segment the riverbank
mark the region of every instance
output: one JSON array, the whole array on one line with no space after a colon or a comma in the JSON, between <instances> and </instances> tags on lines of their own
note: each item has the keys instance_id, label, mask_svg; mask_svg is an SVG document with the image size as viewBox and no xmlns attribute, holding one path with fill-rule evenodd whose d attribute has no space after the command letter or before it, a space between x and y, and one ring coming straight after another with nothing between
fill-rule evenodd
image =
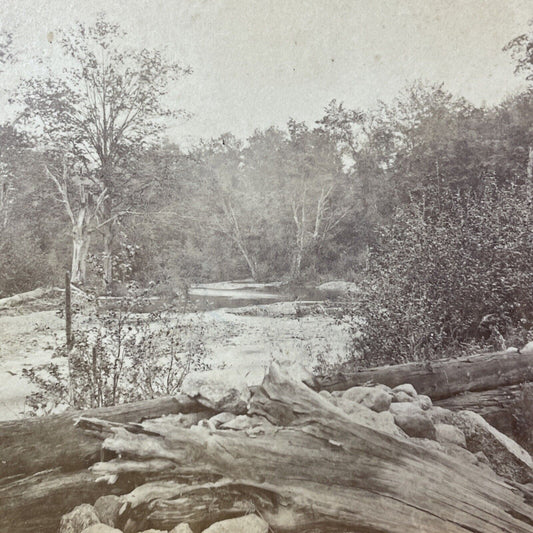
<instances>
[{"instance_id":1,"label":"riverbank","mask_svg":"<svg viewBox=\"0 0 533 533\"><path fill-rule=\"evenodd\" d=\"M277 302L255 304L242 307L224 307L185 313L169 312L173 320L202 326L202 340L206 348L207 362L212 368L232 368L240 375L245 376L249 385L258 384L272 361L288 361L301 363L311 369L325 359L332 363L343 359L347 352L348 334L327 312L320 302ZM19 418L28 415L25 405L25 397L32 392L33 387L22 375L23 369L35 367L49 363L65 364L65 358L52 358L54 351L64 343L64 322L55 310L27 311L19 308L0 317L0 420ZM202 287L206 291L224 290L224 295L209 293L209 298L233 298L237 301L249 301L242 297L243 290L254 301L271 302L272 298L261 299L263 287L230 287L227 283L224 288ZM87 320L82 308L76 320L79 323ZM210 306L218 305L212 300Z\"/></svg>"}]
</instances>

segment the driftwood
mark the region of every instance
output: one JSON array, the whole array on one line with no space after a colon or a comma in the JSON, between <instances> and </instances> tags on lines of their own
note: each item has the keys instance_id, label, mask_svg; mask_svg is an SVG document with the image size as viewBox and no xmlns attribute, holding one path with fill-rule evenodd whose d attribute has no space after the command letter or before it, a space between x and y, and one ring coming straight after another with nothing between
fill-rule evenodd
<instances>
[{"instance_id":1,"label":"driftwood","mask_svg":"<svg viewBox=\"0 0 533 533\"><path fill-rule=\"evenodd\" d=\"M19 478L61 466L63 471L71 471L87 467L100 457L101 444L98 439L75 428L74 423L81 415L99 417L110 421L125 422L136 422L173 413L191 413L201 411L209 413L205 408L185 395L131 403L107 408L101 408L84 411L68 411L60 415L10 421L0 423L0 480Z\"/></svg>"},{"instance_id":2,"label":"driftwood","mask_svg":"<svg viewBox=\"0 0 533 533\"><path fill-rule=\"evenodd\" d=\"M253 511L258 512L276 532L351 531L402 533L406 531L509 533L533 533L533 507L525 502L525 493L504 483L502 479L462 460L429 450L408 440L394 438L353 422L349 416L303 384L287 379L273 366L264 381L252 397L249 414L265 417L268 421L261 432L221 430L198 426L188 429L174 426L164 419L133 425L112 423L90 419L80 421L90 432L101 431L105 449L120 456L115 459L95 464L93 473L113 480L151 470L152 482L141 486L125 497L128 505L121 518L136 521L139 527L168 530L184 519L195 525L205 522L209 501L213 502L217 517ZM188 484L179 479L181 474L190 476ZM159 476L163 481L154 483L153 478Z\"/></svg>"},{"instance_id":3,"label":"driftwood","mask_svg":"<svg viewBox=\"0 0 533 533\"><path fill-rule=\"evenodd\" d=\"M435 401L467 392L485 391L519 384L524 382L533 381L533 351L526 354L502 352L493 353L454 359L443 359L427 362L416 362L390 366L385 366L362 370L357 372L344 372L318 378L318 388L330 391L343 390L370 382L384 384L392 387L405 383L411 383L419 394L428 395Z\"/></svg>"}]
</instances>

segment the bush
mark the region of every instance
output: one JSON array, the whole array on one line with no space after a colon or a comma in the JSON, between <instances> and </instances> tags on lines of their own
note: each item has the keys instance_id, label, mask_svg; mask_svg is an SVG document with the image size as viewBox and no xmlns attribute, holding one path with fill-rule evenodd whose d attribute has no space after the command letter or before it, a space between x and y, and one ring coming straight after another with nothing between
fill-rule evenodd
<instances>
[{"instance_id":1,"label":"bush","mask_svg":"<svg viewBox=\"0 0 533 533\"><path fill-rule=\"evenodd\" d=\"M27 399L28 406L35 410L44 405L66 404L77 409L105 406L175 394L180 390L184 378L189 372L208 368L206 361L207 351L203 342L203 325L193 322L193 318L178 318L164 310L148 314L137 312L142 303L139 298L124 298L117 310L97 310L83 320L85 325L76 330L73 347L69 350L62 346L55 355L67 357L68 365L53 364L25 372L26 377L36 385L39 390Z\"/></svg>"},{"instance_id":2,"label":"bush","mask_svg":"<svg viewBox=\"0 0 533 533\"><path fill-rule=\"evenodd\" d=\"M469 352L482 346L490 347L498 335L514 342L524 339L533 319L533 240L533 220L525 187L499 188L489 179L480 193L460 196L450 194L446 197L412 204L398 211L391 225L383 229L378 244L371 252L368 266L360 282L361 290L350 308L348 320L353 330L353 351L367 365L423 360ZM479 327L484 318L491 317L490 328Z\"/></svg>"}]
</instances>

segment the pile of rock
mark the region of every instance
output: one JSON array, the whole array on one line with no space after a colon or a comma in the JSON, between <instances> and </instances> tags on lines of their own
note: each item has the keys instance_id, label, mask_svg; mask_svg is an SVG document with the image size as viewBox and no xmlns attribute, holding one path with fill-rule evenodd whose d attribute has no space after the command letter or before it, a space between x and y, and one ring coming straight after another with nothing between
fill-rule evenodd
<instances>
[{"instance_id":1,"label":"pile of rock","mask_svg":"<svg viewBox=\"0 0 533 533\"><path fill-rule=\"evenodd\" d=\"M353 417L353 421L360 424L397 437L413 439L422 446L454 456L459 456L471 463L488 467L498 474L517 482L528 483L532 481L533 463L531 456L514 441L487 423L483 417L471 411L460 411L456 412L433 405L431 399L427 396L418 394L411 384L403 384L392 388L382 385L353 387L345 391L338 391L331 393L322 390L319 394Z\"/></svg>"},{"instance_id":2,"label":"pile of rock","mask_svg":"<svg viewBox=\"0 0 533 533\"><path fill-rule=\"evenodd\" d=\"M110 495L99 498L94 505L82 504L69 513L63 516L61 520L59 533L129 533L137 530L127 524L121 529L115 527L119 519L119 513L123 503L119 497ZM253 513L245 516L215 522L201 532L203 533L268 533L270 526L261 518ZM138 533L194 533L188 523L180 523L169 531L150 529Z\"/></svg>"}]
</instances>

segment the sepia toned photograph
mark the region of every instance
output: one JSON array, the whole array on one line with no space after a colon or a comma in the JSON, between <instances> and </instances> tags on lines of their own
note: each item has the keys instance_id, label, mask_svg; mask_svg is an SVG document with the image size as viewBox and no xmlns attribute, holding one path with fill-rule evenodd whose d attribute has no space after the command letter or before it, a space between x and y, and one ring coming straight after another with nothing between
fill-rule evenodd
<instances>
[{"instance_id":1,"label":"sepia toned photograph","mask_svg":"<svg viewBox=\"0 0 533 533\"><path fill-rule=\"evenodd\" d=\"M533 533L533 0L0 0L0 533Z\"/></svg>"}]
</instances>

